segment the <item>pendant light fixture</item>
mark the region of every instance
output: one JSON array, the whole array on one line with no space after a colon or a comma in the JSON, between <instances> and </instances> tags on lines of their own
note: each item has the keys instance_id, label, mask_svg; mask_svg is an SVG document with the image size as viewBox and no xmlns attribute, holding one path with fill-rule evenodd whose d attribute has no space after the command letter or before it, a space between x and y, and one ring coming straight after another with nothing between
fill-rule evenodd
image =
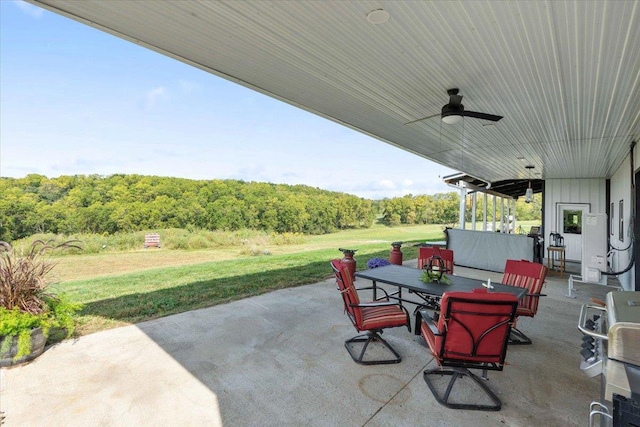
<instances>
[{"instance_id":1,"label":"pendant light fixture","mask_svg":"<svg viewBox=\"0 0 640 427\"><path fill-rule=\"evenodd\" d=\"M530 204L533 200L533 190L531 186L531 170L536 167L532 165L527 165L526 168L529 172L529 177L528 188L526 189L525 196L525 202Z\"/></svg>"}]
</instances>

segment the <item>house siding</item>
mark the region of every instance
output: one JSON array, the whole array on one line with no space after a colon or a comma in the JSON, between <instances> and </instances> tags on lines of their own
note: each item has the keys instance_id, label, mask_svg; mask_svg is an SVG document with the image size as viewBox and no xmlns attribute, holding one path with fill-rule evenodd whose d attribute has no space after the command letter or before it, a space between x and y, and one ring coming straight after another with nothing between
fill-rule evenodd
<instances>
[{"instance_id":1,"label":"house siding","mask_svg":"<svg viewBox=\"0 0 640 427\"><path fill-rule=\"evenodd\" d=\"M627 156L610 179L610 202L614 206L609 237L609 249L613 251L610 260L612 271L622 271L626 269L631 261L632 252L630 248L631 242L631 232L633 209L632 203L634 199L632 193L630 156ZM545 216L544 228L545 244L545 254L549 241L549 234L556 231L557 203L589 203L591 213L607 213L606 184L606 179L546 179L545 184L545 200L544 204ZM633 291L635 287L635 266L628 271L617 276L623 289ZM620 228L619 213L620 200L623 200L623 221L622 240L620 240ZM639 171L640 157L636 149L634 153L634 174Z\"/></svg>"},{"instance_id":2,"label":"house siding","mask_svg":"<svg viewBox=\"0 0 640 427\"><path fill-rule=\"evenodd\" d=\"M627 156L624 160L621 165L611 178L611 201L614 207L612 226L610 236L610 249L612 250L611 263L611 267L613 271L622 271L626 269L631 261L632 251L630 247L631 243L631 232L630 228L633 224L632 218L633 212L633 202L631 180L631 173L630 156ZM635 266L628 271L617 276L621 284L625 290L634 290L635 284ZM623 229L620 234L619 207L619 203L621 199L623 202ZM637 149L634 158L634 173L638 171L635 165L638 165ZM623 240L619 240L622 233Z\"/></svg>"},{"instance_id":3,"label":"house siding","mask_svg":"<svg viewBox=\"0 0 640 427\"><path fill-rule=\"evenodd\" d=\"M591 213L606 213L606 179L547 179L545 182L545 202L544 209L546 214L544 228L545 238L548 243L549 233L556 231L556 207L558 203L576 204L581 203L589 203Z\"/></svg>"},{"instance_id":4,"label":"house siding","mask_svg":"<svg viewBox=\"0 0 640 427\"><path fill-rule=\"evenodd\" d=\"M547 179L545 182L545 198L544 203L545 219L543 228L544 234L545 256L547 252L546 249L551 241L549 233L558 232L562 234L562 230L558 230L557 223L557 208L558 204L589 204L589 211L592 213L606 213L606 179ZM567 259L573 259L570 255Z\"/></svg>"}]
</instances>

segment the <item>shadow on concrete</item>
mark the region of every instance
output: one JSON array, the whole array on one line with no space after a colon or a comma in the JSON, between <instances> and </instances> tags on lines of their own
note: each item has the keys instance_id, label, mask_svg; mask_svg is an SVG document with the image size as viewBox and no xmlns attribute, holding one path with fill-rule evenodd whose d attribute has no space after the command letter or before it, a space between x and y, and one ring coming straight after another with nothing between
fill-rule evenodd
<instances>
[{"instance_id":1,"label":"shadow on concrete","mask_svg":"<svg viewBox=\"0 0 640 427\"><path fill-rule=\"evenodd\" d=\"M22 425L137 425L312 426L416 426L498 425L513 426L544 425L583 426L587 421L589 403L599 397L599 378L589 378L579 370L581 337L576 327L580 306L591 297L601 298L609 289L595 285L579 285L575 299L566 298L566 279L550 278L544 290L549 296L542 300L535 319L522 319L517 326L533 339L533 345L509 348L505 371L489 373L489 385L504 402L501 412L454 411L437 404L422 378L423 369L433 366L432 358L419 337L401 328L386 330L384 336L404 358L400 364L365 366L354 364L343 345L345 340L357 334L343 312L342 302L332 279L293 288L282 289L249 298L93 334L59 344L27 366L1 371L0 388L6 427ZM224 295L225 279L190 284L192 298ZM499 281L500 274L457 267L458 275ZM114 299L111 303L146 304L143 294ZM244 276L248 292L256 289L260 274ZM170 292L159 291L154 298L173 302ZM99 314L102 301L88 308ZM318 264L330 274L328 262ZM280 272L284 277L291 269L284 269ZM404 264L415 266L415 259Z\"/></svg>"}]
</instances>

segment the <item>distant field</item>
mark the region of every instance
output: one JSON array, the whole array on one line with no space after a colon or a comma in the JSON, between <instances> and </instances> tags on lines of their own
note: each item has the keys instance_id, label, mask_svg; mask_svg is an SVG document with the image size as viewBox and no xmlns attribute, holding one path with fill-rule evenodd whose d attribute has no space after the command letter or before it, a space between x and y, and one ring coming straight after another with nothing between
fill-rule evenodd
<instances>
[{"instance_id":1,"label":"distant field","mask_svg":"<svg viewBox=\"0 0 640 427\"><path fill-rule=\"evenodd\" d=\"M65 282L105 276L117 275L159 268L173 267L238 259L254 259L265 254L276 255L299 253L328 249L335 249L336 256L342 255L337 249L341 247L358 249L368 247L388 246L391 241L411 241L444 240L443 225L400 226L392 228L377 225L372 228L349 230L319 236L301 236L293 240L300 243L291 243L271 242L260 233L251 234L238 239L229 239L227 244L216 248L193 250L165 249L172 246L171 240L161 232L162 248L143 249L143 235L139 238L138 249L134 249L85 255L81 254L56 256L58 264L55 271L57 281Z\"/></svg>"}]
</instances>

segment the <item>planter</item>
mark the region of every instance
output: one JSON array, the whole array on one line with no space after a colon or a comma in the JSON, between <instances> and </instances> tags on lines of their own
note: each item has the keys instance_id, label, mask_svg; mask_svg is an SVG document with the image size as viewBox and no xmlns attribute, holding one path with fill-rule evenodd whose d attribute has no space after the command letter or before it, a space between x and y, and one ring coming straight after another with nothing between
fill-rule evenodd
<instances>
[{"instance_id":1,"label":"planter","mask_svg":"<svg viewBox=\"0 0 640 427\"><path fill-rule=\"evenodd\" d=\"M42 328L36 328L31 331L31 352L28 354L14 360L15 357L18 352L18 336L8 337L4 336L0 337L0 367L15 366L31 361L43 353L46 342L46 338L42 332ZM10 344L5 343L6 340L11 340Z\"/></svg>"}]
</instances>

